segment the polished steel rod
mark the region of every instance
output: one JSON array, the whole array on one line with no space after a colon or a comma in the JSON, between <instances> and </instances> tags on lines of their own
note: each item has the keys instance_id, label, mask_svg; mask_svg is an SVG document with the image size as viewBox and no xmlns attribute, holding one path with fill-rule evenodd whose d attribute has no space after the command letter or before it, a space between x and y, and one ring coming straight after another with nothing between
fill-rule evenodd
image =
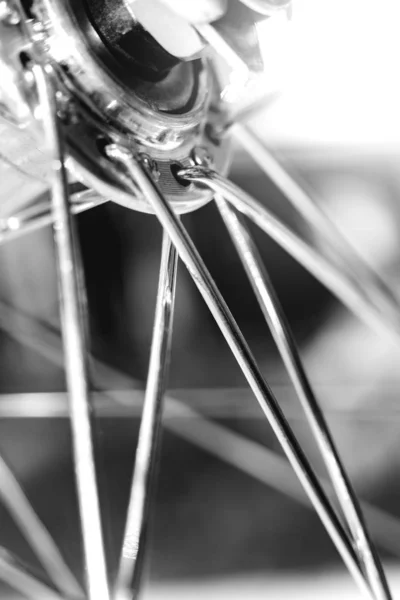
<instances>
[{"instance_id":1,"label":"polished steel rod","mask_svg":"<svg viewBox=\"0 0 400 600\"><path fill-rule=\"evenodd\" d=\"M384 313L388 312L388 319L395 318L400 320L400 305L399 300L378 273L369 265L363 259L340 231L324 210L322 206L314 201L282 166L248 125L238 123L230 129L234 137L245 149L262 170L306 221L323 244L330 248L333 257L340 261L340 266L358 281L370 298Z\"/></svg>"},{"instance_id":2,"label":"polished steel rod","mask_svg":"<svg viewBox=\"0 0 400 600\"><path fill-rule=\"evenodd\" d=\"M36 66L34 70L40 100L47 143L52 156L53 173L51 191L54 218L55 244L59 275L61 321L65 358L67 385L69 394L70 404L74 462L86 565L89 600L109 600L109 594L100 509L96 477L90 416L90 405L85 336L82 329L81 302L79 296L78 271L69 206L68 189L64 161L65 160L62 136L58 119L56 98L50 78L51 74L48 69Z\"/></svg>"},{"instance_id":3,"label":"polished steel rod","mask_svg":"<svg viewBox=\"0 0 400 600\"><path fill-rule=\"evenodd\" d=\"M24 212L0 220L0 245L22 237L25 235L46 227L54 223L54 218L50 205L44 203L39 206L34 206L29 210L29 214ZM97 194L87 191L78 195L73 195L71 199L71 213L77 215L88 210L90 210L107 202L107 200L100 199Z\"/></svg>"},{"instance_id":4,"label":"polished steel rod","mask_svg":"<svg viewBox=\"0 0 400 600\"><path fill-rule=\"evenodd\" d=\"M262 445L222 425L222 420L237 414L237 400L233 402L232 406L226 405L223 411L205 411L201 399L198 406L191 399L191 390L179 390L169 392L165 399L164 427L178 437L195 445L268 486L301 503L308 508L312 506L286 459ZM9 420L20 419L68 419L68 399L64 393L2 395L0 405L0 418ZM98 418L138 419L142 412L144 392L140 390L124 389L113 390L109 389L94 393L94 404ZM396 557L400 557L400 522L398 517L362 499L362 508L374 537L381 548ZM134 387L137 382L125 374L115 371L114 377L122 388ZM222 391L225 398L228 393L234 397L240 391L242 397L241 406L247 398L247 390L235 389ZM321 483L333 502L335 499L335 492L329 481L321 479ZM98 363L100 371L104 366L104 377L112 369L103 363ZM251 418L255 418L251 410Z\"/></svg>"},{"instance_id":5,"label":"polished steel rod","mask_svg":"<svg viewBox=\"0 0 400 600\"><path fill-rule=\"evenodd\" d=\"M340 504L353 537L356 548L377 598L384 600L390 599L390 593L380 559L370 538L358 500L337 450L326 421L304 367L292 332L256 246L245 224L242 216L237 215L232 207L221 197L217 195L215 199L221 215L233 241L270 330L305 413L312 430Z\"/></svg>"},{"instance_id":6,"label":"polished steel rod","mask_svg":"<svg viewBox=\"0 0 400 600\"><path fill-rule=\"evenodd\" d=\"M0 224L5 227L11 219L11 227L14 218L17 221L29 221L38 217L50 214L51 216L52 208L48 192L44 194L41 194L28 204L16 212L14 211L0 218ZM87 204L91 203L96 206L98 202L104 202L95 191L87 189L70 194L71 211L74 205Z\"/></svg>"},{"instance_id":7,"label":"polished steel rod","mask_svg":"<svg viewBox=\"0 0 400 600\"><path fill-rule=\"evenodd\" d=\"M132 190L137 184L148 200L165 231L167 232L198 288L222 332L230 348L291 464L349 570L362 591L370 598L376 598L365 578L359 563L358 557L347 535L323 490L315 473L303 452L283 414L272 392L262 376L241 332L188 234L151 177L150 173L125 149L111 145L107 150L109 157L123 164L132 178Z\"/></svg>"},{"instance_id":8,"label":"polished steel rod","mask_svg":"<svg viewBox=\"0 0 400 600\"><path fill-rule=\"evenodd\" d=\"M200 448L273 489L295 500L308 508L312 506L300 483L296 478L290 465L285 458L260 443L250 439L225 426L219 421L207 418L180 400L169 396L166 398L165 427L179 437ZM363 500L362 505L370 527L382 547L397 557L400 556L400 524L399 519ZM334 502L336 493L330 482L321 478L321 483L329 496ZM115 395L115 400L120 403L122 399Z\"/></svg>"},{"instance_id":9,"label":"polished steel rod","mask_svg":"<svg viewBox=\"0 0 400 600\"><path fill-rule=\"evenodd\" d=\"M202 415L185 401L179 400L169 394L166 398L165 426L181 438L188 440L255 478L310 507L309 500L297 483L290 466L283 458L273 455L275 463L280 467L275 471L268 466L272 456L266 448L251 441L221 425L214 423ZM138 381L91 356L91 362L97 377L95 384L99 389L106 390L94 395L96 402L96 412L100 418L103 414L110 417L136 417L141 414L143 401L143 392L137 388ZM26 345L58 367L64 367L60 337L46 325L0 302L0 328L22 344ZM64 418L68 416L68 408L64 394L53 394L47 400L46 395L29 394L21 396L11 395L10 399L3 396L0 403L0 418ZM400 524L397 518L362 500L362 506L374 535L380 547L400 557ZM232 398L240 392L240 407L244 409L243 400L248 399L246 390L236 390L223 391L224 397L228 392L232 401L221 412L213 410L210 416L225 417L233 411L237 414L238 402ZM334 492L330 491L329 482L324 482L324 486L332 496ZM246 414L252 418L256 416L252 409ZM123 391L109 390L110 384ZM379 418L379 414L372 412L371 419ZM388 419L398 417L396 412L392 415L386 415ZM205 403L201 400L202 412ZM181 389L179 395L185 394Z\"/></svg>"},{"instance_id":10,"label":"polished steel rod","mask_svg":"<svg viewBox=\"0 0 400 600\"><path fill-rule=\"evenodd\" d=\"M271 180L280 189L287 199L303 217L322 241L331 248L336 259L340 259L342 271L350 271L352 277L361 285L363 292L369 296L370 300L382 312L388 323L395 321L397 330L400 331L400 302L388 285L372 267L368 265L341 233L320 205L316 204L312 199L279 163L265 145L252 130L249 126L242 122L251 115L252 107L259 110L259 104L256 99L248 108L248 114L242 114L239 121L225 116L223 132L229 129L236 139ZM211 29L209 42L220 57L238 71L242 60L235 50L228 46L228 54L223 43L219 43L219 34L210 26L205 26ZM217 125L216 134L221 136L221 130Z\"/></svg>"},{"instance_id":11,"label":"polished steel rod","mask_svg":"<svg viewBox=\"0 0 400 600\"><path fill-rule=\"evenodd\" d=\"M180 171L179 176L200 186L205 187L222 196L253 221L322 283L351 310L354 314L379 333L383 334L399 343L400 335L399 323L393 319L389 320L371 301L365 290L352 280L339 268L320 254L311 246L290 229L274 215L263 205L235 184L211 170L204 167L193 167Z\"/></svg>"},{"instance_id":12,"label":"polished steel rod","mask_svg":"<svg viewBox=\"0 0 400 600\"><path fill-rule=\"evenodd\" d=\"M116 600L123 600L127 598L137 598L140 590L143 568L148 522L151 507L153 486L159 447L159 442L164 396L167 382L170 357L177 273L177 252L169 240L168 235L164 233L158 290L149 367L143 410L140 427L126 523L124 528L123 545L120 559L116 590Z\"/></svg>"},{"instance_id":13,"label":"polished steel rod","mask_svg":"<svg viewBox=\"0 0 400 600\"><path fill-rule=\"evenodd\" d=\"M10 514L53 582L62 594L71 599L84 598L84 593L72 572L65 562L56 544L30 503L18 481L4 459L0 455L0 499Z\"/></svg>"},{"instance_id":14,"label":"polished steel rod","mask_svg":"<svg viewBox=\"0 0 400 600\"><path fill-rule=\"evenodd\" d=\"M4 549L0 547L0 580L5 583L24 597L33 600L65 600L69 597L61 595L31 574L26 568L19 563L14 556Z\"/></svg>"},{"instance_id":15,"label":"polished steel rod","mask_svg":"<svg viewBox=\"0 0 400 600\"><path fill-rule=\"evenodd\" d=\"M94 409L98 418L139 418L142 414L144 393L138 380L130 378L123 373L113 369L93 358L99 371L99 381L96 380L96 391L92 393ZM186 403L195 410L199 410L204 417L212 419L225 419L260 420L263 416L257 405L249 402L253 393L246 388L226 388L176 389L170 391L168 396ZM67 395L63 392L22 393L0 394L0 419L16 420L31 419L64 419L68 416ZM377 409L367 409L357 406L357 408L342 407L337 410L327 407L325 413L334 420L346 427L352 426L377 424L384 425L390 423L394 420L399 421L400 410L390 409L382 413ZM280 385L274 384L274 388L281 397L280 402L289 422L302 423L306 421L302 408L292 402L296 399L291 383ZM332 394L336 389L338 395L343 395L343 388L330 383L329 390ZM105 384L107 371L117 381L110 381L109 385ZM328 390L325 386L319 386L318 390L322 394ZM118 403L111 402L110 395L118 397ZM52 364L59 364L56 357Z\"/></svg>"}]
</instances>

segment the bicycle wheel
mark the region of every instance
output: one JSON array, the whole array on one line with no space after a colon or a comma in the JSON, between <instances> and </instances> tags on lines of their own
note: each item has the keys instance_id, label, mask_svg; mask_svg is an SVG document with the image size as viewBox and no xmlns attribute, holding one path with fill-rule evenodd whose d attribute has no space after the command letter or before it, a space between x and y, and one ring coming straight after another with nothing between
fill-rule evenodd
<instances>
[{"instance_id":1,"label":"bicycle wheel","mask_svg":"<svg viewBox=\"0 0 400 600\"><path fill-rule=\"evenodd\" d=\"M381 564L368 531L361 508L304 367L290 327L244 218L250 219L363 320L379 332L399 340L399 304L394 292L345 240L324 212L290 177L243 121L260 106L260 101L243 105L243 91L262 66L256 23L262 19L290 13L290 1L205 2L197 8L170 1L91 0L87 2L50 0L0 2L0 65L6 83L1 85L1 110L9 125L2 136L1 151L11 172L28 173L35 181L17 202L2 202L2 243L53 222L60 295L60 310L76 481L87 581L83 592L6 465L0 464L7 482L3 496L56 586L43 584L4 552L0 575L24 594L36 596L101 599L137 597L141 586L152 488L156 471L163 403L167 381L173 323L178 257L186 267L217 324L290 463L348 569L365 595L379 600L392 597ZM106 202L116 203L126 209L153 214L163 228L161 265L148 376L119 567L114 581L107 567L92 438L86 304L81 260L71 217ZM328 492L316 474L259 367L243 335L180 217L214 201L237 251L311 429L330 480ZM315 244L305 239L225 176L229 169L232 137L241 143L312 229ZM225 458L233 438L211 423L203 422L203 430L225 442L225 455L217 445L213 451ZM59 362L58 341L49 333L44 351ZM187 414L188 408L169 398L166 409L173 415ZM11 132L10 126L24 127L27 133ZM198 444L205 444L200 431L197 435ZM52 197L49 205L45 192L49 188Z\"/></svg>"}]
</instances>

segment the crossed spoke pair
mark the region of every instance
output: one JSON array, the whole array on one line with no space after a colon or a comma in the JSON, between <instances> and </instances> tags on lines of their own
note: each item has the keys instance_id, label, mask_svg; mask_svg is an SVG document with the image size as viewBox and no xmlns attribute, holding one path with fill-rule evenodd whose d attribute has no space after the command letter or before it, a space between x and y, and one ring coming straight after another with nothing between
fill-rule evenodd
<instances>
[{"instance_id":1,"label":"crossed spoke pair","mask_svg":"<svg viewBox=\"0 0 400 600\"><path fill-rule=\"evenodd\" d=\"M108 147L109 158L123 164L132 181L132 193L139 187L165 230L151 359L123 547L115 592L118 600L138 593L145 546L147 517L159 435L163 395L166 386L177 268L177 254L187 267L220 328L310 499L353 576L365 594L374 599L390 598L390 593L377 555L369 538L358 502L339 457L303 366L292 335L256 248L237 209L253 220L305 266L351 308L373 326L381 330L398 332L397 301L376 274L346 245L342 244L340 235L308 197L297 194L286 185L278 165L271 155L265 154L259 161L264 169L313 226L322 234L328 234L324 241L339 253L340 268L298 237L264 207L231 183L204 166L183 170L177 175L199 186L206 186L214 192L216 203L240 256L319 446L344 516L337 513L302 451L273 394L264 380L246 343L227 306L182 224L160 192L151 175L136 157L121 147ZM56 101L49 74L41 67L34 67L45 116L44 123L50 149L53 154L52 214L43 214L38 227L54 221L56 246L60 278L62 323L73 435L75 464L90 599L108 599L110 595L105 559L90 426L89 380L86 368L85 336L82 332L82 303L79 296L81 276L74 247L62 136L59 130ZM235 135L260 158L262 146L248 130L241 128ZM92 197L87 201L73 203L72 209L87 210L101 201ZM19 219L18 235L26 230ZM39 221L28 221L31 227Z\"/></svg>"}]
</instances>

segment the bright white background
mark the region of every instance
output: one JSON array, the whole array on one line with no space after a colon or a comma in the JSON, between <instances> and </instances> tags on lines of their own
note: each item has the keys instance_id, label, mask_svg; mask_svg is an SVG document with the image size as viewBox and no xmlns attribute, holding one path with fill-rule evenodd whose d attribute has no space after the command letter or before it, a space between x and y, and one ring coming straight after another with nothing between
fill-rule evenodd
<instances>
[{"instance_id":1,"label":"bright white background","mask_svg":"<svg viewBox=\"0 0 400 600\"><path fill-rule=\"evenodd\" d=\"M400 146L400 67L400 3L396 0L294 0L293 20L283 38L281 34L285 27L270 22L263 25L265 32L264 38L269 86L285 83L285 95L262 119L256 119L272 142L286 145L321 144L326 145L368 145L392 150Z\"/></svg>"}]
</instances>

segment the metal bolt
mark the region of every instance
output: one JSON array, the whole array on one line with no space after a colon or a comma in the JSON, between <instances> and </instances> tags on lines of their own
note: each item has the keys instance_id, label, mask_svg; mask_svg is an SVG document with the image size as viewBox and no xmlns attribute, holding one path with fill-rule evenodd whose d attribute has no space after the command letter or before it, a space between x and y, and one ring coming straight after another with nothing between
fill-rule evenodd
<instances>
[{"instance_id":1,"label":"metal bolt","mask_svg":"<svg viewBox=\"0 0 400 600\"><path fill-rule=\"evenodd\" d=\"M213 163L213 158L209 150L205 147L197 147L192 150L191 158L195 166L211 167Z\"/></svg>"},{"instance_id":2,"label":"metal bolt","mask_svg":"<svg viewBox=\"0 0 400 600\"><path fill-rule=\"evenodd\" d=\"M142 153L141 155L140 153L140 159L144 167L148 170L149 170L155 182L159 181L161 175L157 164L151 157L146 154Z\"/></svg>"}]
</instances>

